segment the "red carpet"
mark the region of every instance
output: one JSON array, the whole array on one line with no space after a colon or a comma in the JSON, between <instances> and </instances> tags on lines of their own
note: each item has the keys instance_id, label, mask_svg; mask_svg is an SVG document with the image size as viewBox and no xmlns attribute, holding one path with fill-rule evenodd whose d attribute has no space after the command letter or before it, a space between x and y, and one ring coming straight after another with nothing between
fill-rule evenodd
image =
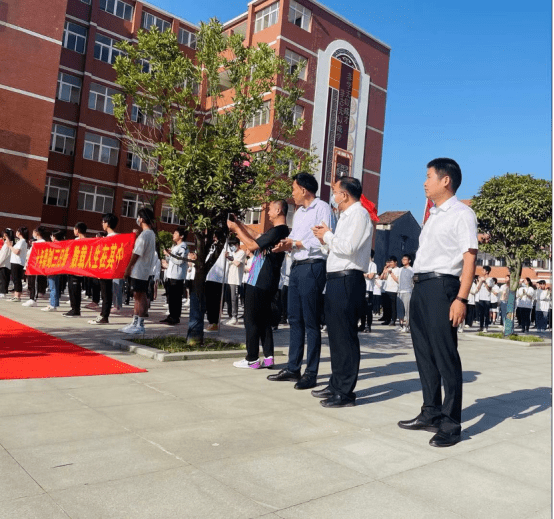
<instances>
[{"instance_id":1,"label":"red carpet","mask_svg":"<svg viewBox=\"0 0 554 519\"><path fill-rule=\"evenodd\" d=\"M146 372L147 370L137 368L39 331L7 318L0 316L0 379L21 379L84 376Z\"/></svg>"}]
</instances>

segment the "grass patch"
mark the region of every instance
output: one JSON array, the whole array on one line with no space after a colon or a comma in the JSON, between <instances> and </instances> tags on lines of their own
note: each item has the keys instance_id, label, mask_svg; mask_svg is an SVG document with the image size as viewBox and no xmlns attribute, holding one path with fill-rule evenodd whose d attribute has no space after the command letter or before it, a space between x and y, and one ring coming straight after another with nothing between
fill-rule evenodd
<instances>
[{"instance_id":1,"label":"grass patch","mask_svg":"<svg viewBox=\"0 0 554 519\"><path fill-rule=\"evenodd\" d=\"M204 345L187 343L186 337L176 336L158 336L160 337L147 338L143 339L134 337L133 342L143 345L153 347L171 353L185 352L202 351L217 351L240 350L245 350L246 346L240 343L226 342L210 338L204 338Z\"/></svg>"},{"instance_id":2,"label":"grass patch","mask_svg":"<svg viewBox=\"0 0 554 519\"><path fill-rule=\"evenodd\" d=\"M477 335L485 337L501 339L506 339L514 341L525 342L544 342L543 338L535 336L527 336L511 335L506 337L501 333L490 333L478 332Z\"/></svg>"}]
</instances>

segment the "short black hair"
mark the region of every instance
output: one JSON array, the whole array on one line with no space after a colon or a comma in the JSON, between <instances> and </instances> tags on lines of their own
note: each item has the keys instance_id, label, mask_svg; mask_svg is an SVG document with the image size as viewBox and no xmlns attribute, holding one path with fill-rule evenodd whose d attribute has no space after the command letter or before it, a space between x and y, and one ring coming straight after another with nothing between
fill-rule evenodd
<instances>
[{"instance_id":1,"label":"short black hair","mask_svg":"<svg viewBox=\"0 0 554 519\"><path fill-rule=\"evenodd\" d=\"M373 259L375 255L375 250L373 249L371 249L371 259Z\"/></svg>"},{"instance_id":2,"label":"short black hair","mask_svg":"<svg viewBox=\"0 0 554 519\"><path fill-rule=\"evenodd\" d=\"M362 194L362 187L360 181L353 177L349 177L345 176L338 179L340 187L356 200L359 200Z\"/></svg>"},{"instance_id":3,"label":"short black hair","mask_svg":"<svg viewBox=\"0 0 554 519\"><path fill-rule=\"evenodd\" d=\"M178 227L174 230L177 231L182 238L185 238L187 234L187 230L183 227Z\"/></svg>"},{"instance_id":4,"label":"short black hair","mask_svg":"<svg viewBox=\"0 0 554 519\"><path fill-rule=\"evenodd\" d=\"M402 256L404 259L404 257L408 258L409 262L410 267L412 264L412 260L413 262L411 254L410 254L407 253Z\"/></svg>"},{"instance_id":5,"label":"short black hair","mask_svg":"<svg viewBox=\"0 0 554 519\"><path fill-rule=\"evenodd\" d=\"M57 241L62 241L64 240L66 236L66 232L63 230L58 230L53 232L53 235Z\"/></svg>"},{"instance_id":6,"label":"short black hair","mask_svg":"<svg viewBox=\"0 0 554 519\"><path fill-rule=\"evenodd\" d=\"M398 263L398 260L396 256L392 255L390 256L388 261L394 261L394 262Z\"/></svg>"},{"instance_id":7,"label":"short black hair","mask_svg":"<svg viewBox=\"0 0 554 519\"><path fill-rule=\"evenodd\" d=\"M29 232L27 227L26 226L22 226L17 229L17 230L22 236L25 241L28 241L29 239Z\"/></svg>"},{"instance_id":8,"label":"short black hair","mask_svg":"<svg viewBox=\"0 0 554 519\"><path fill-rule=\"evenodd\" d=\"M14 242L14 232L11 228L7 228L3 231L3 235L6 234L10 242Z\"/></svg>"},{"instance_id":9,"label":"short black hair","mask_svg":"<svg viewBox=\"0 0 554 519\"><path fill-rule=\"evenodd\" d=\"M311 193L315 195L318 190L318 183L314 176L308 173L304 172L300 172L292 177L292 180L296 182L299 186L304 188Z\"/></svg>"},{"instance_id":10,"label":"short black hair","mask_svg":"<svg viewBox=\"0 0 554 519\"><path fill-rule=\"evenodd\" d=\"M449 158L438 158L432 160L427 164L427 168L434 168L438 177L441 179L446 176L450 177L453 192L456 193L462 181L462 174L461 169L457 162Z\"/></svg>"},{"instance_id":11,"label":"short black hair","mask_svg":"<svg viewBox=\"0 0 554 519\"><path fill-rule=\"evenodd\" d=\"M540 284L546 284L546 281L545 280L541 280L537 283Z\"/></svg>"},{"instance_id":12,"label":"short black hair","mask_svg":"<svg viewBox=\"0 0 554 519\"><path fill-rule=\"evenodd\" d=\"M491 267L487 265L485 265L484 267L483 265L483 270L487 272L488 273L492 272L491 271Z\"/></svg>"},{"instance_id":13,"label":"short black hair","mask_svg":"<svg viewBox=\"0 0 554 519\"><path fill-rule=\"evenodd\" d=\"M278 204L281 211L286 218L288 211L288 203L283 199L279 199L271 202L271 203L275 203Z\"/></svg>"},{"instance_id":14,"label":"short black hair","mask_svg":"<svg viewBox=\"0 0 554 519\"><path fill-rule=\"evenodd\" d=\"M493 281L496 285L498 281L497 278L492 278Z\"/></svg>"},{"instance_id":15,"label":"short black hair","mask_svg":"<svg viewBox=\"0 0 554 519\"><path fill-rule=\"evenodd\" d=\"M112 213L104 213L102 217L102 222L107 223L108 227L113 230L118 225L119 219L117 216Z\"/></svg>"},{"instance_id":16,"label":"short black hair","mask_svg":"<svg viewBox=\"0 0 554 519\"><path fill-rule=\"evenodd\" d=\"M83 222L77 222L74 227L76 230L77 228L78 233L84 235L87 231L87 225Z\"/></svg>"}]
</instances>

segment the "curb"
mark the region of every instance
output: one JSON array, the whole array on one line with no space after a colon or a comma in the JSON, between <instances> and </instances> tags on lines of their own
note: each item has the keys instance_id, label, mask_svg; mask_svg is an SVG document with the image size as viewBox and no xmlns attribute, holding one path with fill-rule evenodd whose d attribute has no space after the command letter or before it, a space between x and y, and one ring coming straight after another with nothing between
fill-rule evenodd
<instances>
[{"instance_id":1,"label":"curb","mask_svg":"<svg viewBox=\"0 0 554 519\"><path fill-rule=\"evenodd\" d=\"M527 346L550 346L552 345L550 341L545 339L543 342L533 342L517 341L506 339L500 339L491 337L481 336L476 336L468 334L464 335L463 339L467 339L476 341L481 340L491 341L495 342L499 344L505 344Z\"/></svg>"},{"instance_id":2,"label":"curb","mask_svg":"<svg viewBox=\"0 0 554 519\"><path fill-rule=\"evenodd\" d=\"M171 353L155 348L137 344L131 341L122 339L115 339L101 338L98 342L111 346L154 360L161 362L178 361L213 359L226 358L243 358L245 354L245 350L211 351L185 352ZM283 351L275 350L273 355L276 357L285 355Z\"/></svg>"}]
</instances>

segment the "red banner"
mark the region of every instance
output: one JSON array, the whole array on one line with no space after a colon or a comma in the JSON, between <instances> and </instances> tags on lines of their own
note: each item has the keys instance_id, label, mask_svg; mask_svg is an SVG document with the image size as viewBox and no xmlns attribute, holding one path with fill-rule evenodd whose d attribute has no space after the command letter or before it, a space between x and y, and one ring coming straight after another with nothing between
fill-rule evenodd
<instances>
[{"instance_id":1,"label":"red banner","mask_svg":"<svg viewBox=\"0 0 554 519\"><path fill-rule=\"evenodd\" d=\"M131 258L134 244L136 237L135 233L117 234L109 237L84 239L55 242L34 243L27 264L26 273L32 275L47 275L68 274L105 279L120 279L124 277L124 272Z\"/></svg>"}]
</instances>

